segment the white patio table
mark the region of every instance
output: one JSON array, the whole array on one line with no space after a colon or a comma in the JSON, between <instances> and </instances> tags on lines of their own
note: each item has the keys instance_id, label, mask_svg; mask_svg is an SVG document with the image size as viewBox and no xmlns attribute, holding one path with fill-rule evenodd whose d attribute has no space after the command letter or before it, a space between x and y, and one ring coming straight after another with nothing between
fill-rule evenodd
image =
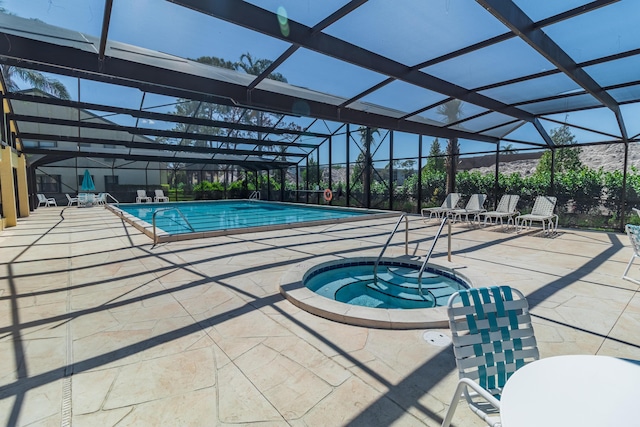
<instances>
[{"instance_id":1,"label":"white patio table","mask_svg":"<svg viewBox=\"0 0 640 427\"><path fill-rule=\"evenodd\" d=\"M559 427L578 426L582 427L599 426L625 426L640 425L639 397L640 381L640 363L633 361L605 356L583 355L568 355L540 359L519 369L509 378L502 392L500 415L503 427Z\"/></svg>"}]
</instances>

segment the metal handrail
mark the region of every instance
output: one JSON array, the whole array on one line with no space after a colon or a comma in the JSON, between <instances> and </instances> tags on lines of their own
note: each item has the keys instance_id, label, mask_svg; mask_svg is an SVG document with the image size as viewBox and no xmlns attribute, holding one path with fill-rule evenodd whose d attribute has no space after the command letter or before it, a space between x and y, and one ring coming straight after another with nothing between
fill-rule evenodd
<instances>
[{"instance_id":1,"label":"metal handrail","mask_svg":"<svg viewBox=\"0 0 640 427\"><path fill-rule=\"evenodd\" d=\"M261 199L261 195L259 191L256 190L252 192L249 197L250 200L257 200Z\"/></svg>"},{"instance_id":2,"label":"metal handrail","mask_svg":"<svg viewBox=\"0 0 640 427\"><path fill-rule=\"evenodd\" d=\"M181 211L176 207L169 207L165 208L160 208L155 211L152 216L153 236L154 245L157 244L156 223L156 216L159 212L163 212L171 210L176 210L185 222L192 232L195 232L195 230L189 222Z\"/></svg>"},{"instance_id":3,"label":"metal handrail","mask_svg":"<svg viewBox=\"0 0 640 427\"><path fill-rule=\"evenodd\" d=\"M109 193L103 193L105 194L105 198L108 197L109 197L113 200L114 200L116 205L119 205L119 201Z\"/></svg>"},{"instance_id":4,"label":"metal handrail","mask_svg":"<svg viewBox=\"0 0 640 427\"><path fill-rule=\"evenodd\" d=\"M377 284L377 273L378 265L393 236L397 230L402 219L405 219L405 255L408 255L408 218L406 213L402 213L395 225L386 242L374 264L373 272L374 284Z\"/></svg>"},{"instance_id":5,"label":"metal handrail","mask_svg":"<svg viewBox=\"0 0 640 427\"><path fill-rule=\"evenodd\" d=\"M442 221L438 231L435 236L431 247L425 258L425 259L419 271L418 278L418 291L420 296L423 296L422 289L422 276L429 260L433 252L438 239L441 234L445 224L450 223L450 219L446 215ZM428 288L427 290L430 294L435 297ZM449 252L450 250L450 239L449 241ZM450 229L449 231L449 239L450 237Z\"/></svg>"}]
</instances>

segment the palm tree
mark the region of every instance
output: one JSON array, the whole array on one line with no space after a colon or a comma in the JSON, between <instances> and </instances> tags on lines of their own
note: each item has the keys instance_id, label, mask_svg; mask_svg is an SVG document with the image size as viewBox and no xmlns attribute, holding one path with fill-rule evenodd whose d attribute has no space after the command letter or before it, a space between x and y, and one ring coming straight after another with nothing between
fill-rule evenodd
<instances>
[{"instance_id":1,"label":"palm tree","mask_svg":"<svg viewBox=\"0 0 640 427\"><path fill-rule=\"evenodd\" d=\"M4 78L4 82L8 91L17 91L21 89L16 82L14 77L18 77L35 88L43 91L62 99L70 99L70 96L64 84L55 79L47 77L43 74L36 71L3 64L1 64L0 71ZM2 5L3 1L0 0L0 13L14 15Z\"/></svg>"},{"instance_id":2,"label":"palm tree","mask_svg":"<svg viewBox=\"0 0 640 427\"><path fill-rule=\"evenodd\" d=\"M363 167L362 171L363 177L363 194L365 198L365 205L368 209L370 206L371 179L373 174L373 160L372 147L375 143L374 134L380 134L379 128L372 128L361 126L358 130L363 147L362 151L358 157L357 161L362 161ZM354 175L356 171L354 167Z\"/></svg>"},{"instance_id":3,"label":"palm tree","mask_svg":"<svg viewBox=\"0 0 640 427\"><path fill-rule=\"evenodd\" d=\"M457 137L452 137L448 139L446 151L447 156L445 160L447 174L446 185L446 192L447 194L455 192L455 181L459 156L460 152L460 148ZM454 99L444 104L441 104L437 109L437 113L443 116L443 120L447 125L458 121L462 115L462 100Z\"/></svg>"},{"instance_id":4,"label":"palm tree","mask_svg":"<svg viewBox=\"0 0 640 427\"><path fill-rule=\"evenodd\" d=\"M255 60L250 53L246 53L241 55L239 62L235 63L235 69L241 69L247 73L253 75L258 76L268 68L272 65L273 61L266 59L261 59ZM278 73L272 73L267 76L267 78L287 83L287 80L282 74Z\"/></svg>"},{"instance_id":5,"label":"palm tree","mask_svg":"<svg viewBox=\"0 0 640 427\"><path fill-rule=\"evenodd\" d=\"M3 63L0 67L8 91L18 91L20 88L14 79L17 77L36 88L62 99L70 99L70 96L66 88L63 83L55 79L48 77L37 71L22 68L4 64Z\"/></svg>"}]
</instances>

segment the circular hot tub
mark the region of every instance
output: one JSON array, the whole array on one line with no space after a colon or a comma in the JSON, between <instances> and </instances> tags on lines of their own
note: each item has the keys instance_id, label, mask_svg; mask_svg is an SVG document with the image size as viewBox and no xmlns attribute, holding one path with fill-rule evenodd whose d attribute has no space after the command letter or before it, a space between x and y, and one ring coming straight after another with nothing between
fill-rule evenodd
<instances>
[{"instance_id":1,"label":"circular hot tub","mask_svg":"<svg viewBox=\"0 0 640 427\"><path fill-rule=\"evenodd\" d=\"M360 257L355 258L311 261L307 261L297 265L284 275L280 284L280 291L290 302L309 312L335 321L362 326L391 329L434 328L448 327L448 319L446 313L446 305L450 295L460 289L471 287L473 282L468 276L460 274L457 269L428 264L418 286L418 273L422 264L420 261L403 258L381 258L374 276L375 257Z\"/></svg>"}]
</instances>

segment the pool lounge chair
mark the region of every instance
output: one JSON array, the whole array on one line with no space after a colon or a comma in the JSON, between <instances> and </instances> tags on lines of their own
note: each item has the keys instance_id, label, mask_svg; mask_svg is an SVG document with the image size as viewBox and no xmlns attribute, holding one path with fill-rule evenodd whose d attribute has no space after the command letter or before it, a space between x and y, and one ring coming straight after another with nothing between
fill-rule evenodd
<instances>
[{"instance_id":1,"label":"pool lounge chair","mask_svg":"<svg viewBox=\"0 0 640 427\"><path fill-rule=\"evenodd\" d=\"M507 217L507 229L512 222L515 225L515 217L521 214L516 209L520 196L513 194L503 194L496 209L497 210L484 212L479 214L480 219L484 217L484 226L486 226L488 222L497 223L499 221L501 226L504 227L503 219Z\"/></svg>"},{"instance_id":2,"label":"pool lounge chair","mask_svg":"<svg viewBox=\"0 0 640 427\"><path fill-rule=\"evenodd\" d=\"M169 198L166 196L164 194L162 189L156 189L155 192L154 202L169 202Z\"/></svg>"},{"instance_id":3,"label":"pool lounge chair","mask_svg":"<svg viewBox=\"0 0 640 427\"><path fill-rule=\"evenodd\" d=\"M461 221L463 216L465 217L465 221L469 222L469 215L473 215L473 220L477 221L479 217L477 216L481 213L486 211L483 206L486 200L487 196L486 194L474 194L470 196L470 197L464 209L455 209L448 212L448 214L454 223L458 220Z\"/></svg>"},{"instance_id":4,"label":"pool lounge chair","mask_svg":"<svg viewBox=\"0 0 640 427\"><path fill-rule=\"evenodd\" d=\"M446 198L440 207L422 208L421 213L424 221L426 222L432 218L443 218L447 213L456 208L460 200L461 194L459 193L449 193Z\"/></svg>"},{"instance_id":5,"label":"pool lounge chair","mask_svg":"<svg viewBox=\"0 0 640 427\"><path fill-rule=\"evenodd\" d=\"M152 202L152 198L148 196L147 195L145 190L137 190L137 192L136 203L151 202Z\"/></svg>"},{"instance_id":6,"label":"pool lounge chair","mask_svg":"<svg viewBox=\"0 0 640 427\"><path fill-rule=\"evenodd\" d=\"M631 278L627 274L633 262L636 258L640 257L640 226L630 224L626 224L625 229L628 236L633 249L633 253L630 259L622 276L623 279L630 281L637 284L640 284L640 280Z\"/></svg>"},{"instance_id":7,"label":"pool lounge chair","mask_svg":"<svg viewBox=\"0 0 640 427\"><path fill-rule=\"evenodd\" d=\"M528 309L528 302L521 292L508 286L491 287L466 289L452 294L448 301L447 310L452 337L454 354L459 376L459 381L450 405L443 421L442 427L449 427L460 398L464 395L471 410L491 426L500 426L500 394L506 382L515 371L526 364L539 359L539 353Z\"/></svg>"},{"instance_id":8,"label":"pool lounge chair","mask_svg":"<svg viewBox=\"0 0 640 427\"><path fill-rule=\"evenodd\" d=\"M78 204L78 197L72 197L67 193L65 193L65 195L68 200L68 205L66 206L71 206L75 203L77 206Z\"/></svg>"},{"instance_id":9,"label":"pool lounge chair","mask_svg":"<svg viewBox=\"0 0 640 427\"><path fill-rule=\"evenodd\" d=\"M557 231L558 215L553 213L557 202L557 198L553 196L537 196L531 213L517 216L516 219L516 231L519 232L524 226L531 227L532 222L541 222L543 230L546 234L552 234Z\"/></svg>"},{"instance_id":10,"label":"pool lounge chair","mask_svg":"<svg viewBox=\"0 0 640 427\"><path fill-rule=\"evenodd\" d=\"M37 194L38 200L38 207L43 206L48 207L53 206L57 206L57 204L55 198L48 198L44 195L39 193Z\"/></svg>"}]
</instances>

